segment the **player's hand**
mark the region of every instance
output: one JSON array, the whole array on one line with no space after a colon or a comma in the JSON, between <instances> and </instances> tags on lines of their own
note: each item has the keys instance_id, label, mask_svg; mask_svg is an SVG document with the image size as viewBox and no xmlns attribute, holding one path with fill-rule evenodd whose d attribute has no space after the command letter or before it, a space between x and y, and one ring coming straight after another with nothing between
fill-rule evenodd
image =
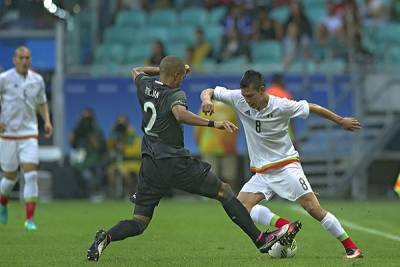
<instances>
[{"instance_id":1,"label":"player's hand","mask_svg":"<svg viewBox=\"0 0 400 267\"><path fill-rule=\"evenodd\" d=\"M210 115L211 116L214 112L214 105L212 101L210 100L206 100L202 102L201 107L202 112L206 115Z\"/></svg>"},{"instance_id":2,"label":"player's hand","mask_svg":"<svg viewBox=\"0 0 400 267\"><path fill-rule=\"evenodd\" d=\"M6 128L6 125L4 123L0 123L0 133L1 133L5 132Z\"/></svg>"},{"instance_id":3,"label":"player's hand","mask_svg":"<svg viewBox=\"0 0 400 267\"><path fill-rule=\"evenodd\" d=\"M48 139L52 136L53 132L53 128L51 123L45 123L44 127L45 133L45 138Z\"/></svg>"},{"instance_id":4,"label":"player's hand","mask_svg":"<svg viewBox=\"0 0 400 267\"><path fill-rule=\"evenodd\" d=\"M227 120L222 120L224 121L215 121L214 123L214 127L221 130L225 130L231 133L236 132L238 129L238 127L234 124L231 122Z\"/></svg>"},{"instance_id":5,"label":"player's hand","mask_svg":"<svg viewBox=\"0 0 400 267\"><path fill-rule=\"evenodd\" d=\"M343 128L349 131L352 131L357 130L362 128L361 124L357 119L350 117L345 117L341 119L340 124Z\"/></svg>"}]
</instances>

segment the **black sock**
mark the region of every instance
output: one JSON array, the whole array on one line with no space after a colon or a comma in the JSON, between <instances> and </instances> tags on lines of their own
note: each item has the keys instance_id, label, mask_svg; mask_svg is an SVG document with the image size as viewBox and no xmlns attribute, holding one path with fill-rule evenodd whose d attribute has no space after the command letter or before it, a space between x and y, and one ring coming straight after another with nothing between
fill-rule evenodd
<instances>
[{"instance_id":1,"label":"black sock","mask_svg":"<svg viewBox=\"0 0 400 267\"><path fill-rule=\"evenodd\" d=\"M232 193L232 197L228 197L228 199L221 201L224 209L234 223L238 225L252 240L257 247L262 246L265 238L263 233L259 231L259 230L255 225L246 209L236 197Z\"/></svg>"},{"instance_id":2,"label":"black sock","mask_svg":"<svg viewBox=\"0 0 400 267\"><path fill-rule=\"evenodd\" d=\"M123 220L125 221L121 221L110 229L107 233L111 239L111 241L117 241L122 240L128 237L139 235L143 233L147 226L144 222L137 220Z\"/></svg>"}]
</instances>

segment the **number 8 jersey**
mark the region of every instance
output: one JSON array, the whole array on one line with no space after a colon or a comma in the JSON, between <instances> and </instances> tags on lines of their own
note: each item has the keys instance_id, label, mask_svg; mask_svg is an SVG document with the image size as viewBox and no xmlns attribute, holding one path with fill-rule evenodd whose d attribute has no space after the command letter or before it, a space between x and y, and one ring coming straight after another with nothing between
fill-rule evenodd
<instances>
[{"instance_id":1,"label":"number 8 jersey","mask_svg":"<svg viewBox=\"0 0 400 267\"><path fill-rule=\"evenodd\" d=\"M176 105L182 105L187 107L187 102L185 93L179 88L172 89L162 83L154 78L142 73L136 77L135 83L137 90L137 95L142 111L142 128L144 135L142 142L142 155L148 155L156 159L189 156L189 151L184 148L184 136L183 127L176 120L172 112L172 108Z\"/></svg>"},{"instance_id":2,"label":"number 8 jersey","mask_svg":"<svg viewBox=\"0 0 400 267\"><path fill-rule=\"evenodd\" d=\"M243 125L247 142L248 151L250 159L251 169L252 173L262 173L268 170L279 167L284 166L293 162L299 162L299 154L295 149L288 133L288 128L290 119L296 117L306 118L309 114L309 106L306 100L298 101L294 101L269 95L269 99L266 107L260 111L252 108L248 105L241 93L241 90L229 90L223 87L216 86L213 96L215 100L223 102L233 107L236 111Z\"/></svg>"}]
</instances>

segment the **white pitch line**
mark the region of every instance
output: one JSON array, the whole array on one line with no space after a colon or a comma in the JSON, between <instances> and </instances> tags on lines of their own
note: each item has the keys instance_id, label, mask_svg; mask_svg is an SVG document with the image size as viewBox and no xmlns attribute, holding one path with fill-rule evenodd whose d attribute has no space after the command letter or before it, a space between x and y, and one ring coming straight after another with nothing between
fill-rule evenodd
<instances>
[{"instance_id":1,"label":"white pitch line","mask_svg":"<svg viewBox=\"0 0 400 267\"><path fill-rule=\"evenodd\" d=\"M400 236L395 235L371 228L365 227L352 222L346 220L340 219L339 221L345 226L357 230L371 234L383 237L391 240L398 241L400 242ZM297 212L305 214L308 214L305 210L297 206L292 206L291 209Z\"/></svg>"}]
</instances>

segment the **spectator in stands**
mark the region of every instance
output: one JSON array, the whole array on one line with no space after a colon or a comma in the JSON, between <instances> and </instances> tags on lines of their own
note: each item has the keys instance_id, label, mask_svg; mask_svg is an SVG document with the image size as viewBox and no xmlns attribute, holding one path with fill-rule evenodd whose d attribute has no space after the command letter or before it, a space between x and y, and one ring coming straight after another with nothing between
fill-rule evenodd
<instances>
[{"instance_id":1,"label":"spectator in stands","mask_svg":"<svg viewBox=\"0 0 400 267\"><path fill-rule=\"evenodd\" d=\"M134 192L136 179L140 168L140 153L141 139L135 132L133 128L130 124L127 116L119 116L116 121L108 141L108 149L111 163L107 169L107 178L111 195L115 197L121 197Z\"/></svg>"},{"instance_id":2,"label":"spectator in stands","mask_svg":"<svg viewBox=\"0 0 400 267\"><path fill-rule=\"evenodd\" d=\"M345 47L340 43L336 37L330 36L328 31L325 27L321 27L318 36L313 40L312 49L312 58L318 63L322 61L327 60L333 58L344 57L345 51Z\"/></svg>"},{"instance_id":3,"label":"spectator in stands","mask_svg":"<svg viewBox=\"0 0 400 267\"><path fill-rule=\"evenodd\" d=\"M92 110L90 108L83 110L81 117L78 122L70 137L70 143L73 149L71 152L71 163L75 170L77 170L84 182L85 192L87 196L94 200L96 199L103 183L103 176L102 176L105 157L105 141L101 132L97 124Z\"/></svg>"},{"instance_id":4,"label":"spectator in stands","mask_svg":"<svg viewBox=\"0 0 400 267\"><path fill-rule=\"evenodd\" d=\"M398 22L400 21L400 0L392 0L390 9L391 13L391 19Z\"/></svg>"},{"instance_id":5,"label":"spectator in stands","mask_svg":"<svg viewBox=\"0 0 400 267\"><path fill-rule=\"evenodd\" d=\"M160 40L158 40L153 43L152 48L153 48L152 53L149 59L145 60L147 61L146 64L149 65L154 66L158 66L163 58L166 56L166 53L164 45L162 41Z\"/></svg>"},{"instance_id":6,"label":"spectator in stands","mask_svg":"<svg viewBox=\"0 0 400 267\"><path fill-rule=\"evenodd\" d=\"M232 29L223 39L221 49L218 56L217 61L219 63L240 56L245 56L249 61L250 57L249 45L245 40L242 36L241 36L239 31L235 29Z\"/></svg>"},{"instance_id":7,"label":"spectator in stands","mask_svg":"<svg viewBox=\"0 0 400 267\"><path fill-rule=\"evenodd\" d=\"M311 25L307 17L304 12L303 8L300 2L296 1L292 1L290 5L290 14L284 26L285 37L284 38L284 65L287 67L297 56L304 57L309 57L310 53L309 49L312 36L312 30Z\"/></svg>"},{"instance_id":8,"label":"spectator in stands","mask_svg":"<svg viewBox=\"0 0 400 267\"><path fill-rule=\"evenodd\" d=\"M361 8L361 11L365 25L381 25L385 24L388 18L389 14L389 11L387 6L386 8L384 1L380 0L365 0L364 3Z\"/></svg>"},{"instance_id":9,"label":"spectator in stands","mask_svg":"<svg viewBox=\"0 0 400 267\"><path fill-rule=\"evenodd\" d=\"M336 5L332 0L330 0L326 2L327 15L318 26L317 29L317 35L323 34L321 32L326 30L329 34L331 36L336 38L340 40L344 40L343 23L343 12L342 5L339 9Z\"/></svg>"},{"instance_id":10,"label":"spectator in stands","mask_svg":"<svg viewBox=\"0 0 400 267\"><path fill-rule=\"evenodd\" d=\"M200 154L203 160L208 162L212 167L212 171L224 180L230 184L234 192L238 192L241 186L236 167L238 163L236 146L238 133L237 132L231 133L223 132L214 128L200 127L195 127L195 140L199 147ZM228 120L237 125L238 122L235 113L231 107L221 102L214 102L214 112L211 116L205 115L200 109L199 116L213 120Z\"/></svg>"},{"instance_id":11,"label":"spectator in stands","mask_svg":"<svg viewBox=\"0 0 400 267\"><path fill-rule=\"evenodd\" d=\"M193 46L193 52L192 65L193 65L195 69L201 66L204 60L209 57L212 51L212 45L204 38L204 34L203 30L199 28L199 29L196 30L195 35L196 36L194 45Z\"/></svg>"},{"instance_id":12,"label":"spectator in stands","mask_svg":"<svg viewBox=\"0 0 400 267\"><path fill-rule=\"evenodd\" d=\"M234 30L238 30L239 34L245 37L247 37L251 35L252 31L252 21L250 17L243 12L243 7L239 5L235 5L230 8L228 15L223 19L222 23L224 30L224 35L226 36L230 34Z\"/></svg>"},{"instance_id":13,"label":"spectator in stands","mask_svg":"<svg viewBox=\"0 0 400 267\"><path fill-rule=\"evenodd\" d=\"M269 17L269 16L268 12L266 8L261 8L258 14L258 18L257 19L253 21L253 40L280 40L282 37L283 33L283 29L281 24Z\"/></svg>"},{"instance_id":14,"label":"spectator in stands","mask_svg":"<svg viewBox=\"0 0 400 267\"><path fill-rule=\"evenodd\" d=\"M283 79L283 75L281 74L274 74L271 79L271 85L268 87L266 87L265 91L267 94L287 99L292 100L294 99L292 95L286 88ZM289 124L289 135L292 141L295 148L298 149L298 146L295 138L294 131L293 121L291 120Z\"/></svg>"},{"instance_id":15,"label":"spectator in stands","mask_svg":"<svg viewBox=\"0 0 400 267\"><path fill-rule=\"evenodd\" d=\"M195 67L193 63L194 61L194 50L193 46L189 46L186 48L185 57L185 61L184 59L185 64L187 64L192 67L191 68L192 70L196 70L196 65Z\"/></svg>"}]
</instances>

